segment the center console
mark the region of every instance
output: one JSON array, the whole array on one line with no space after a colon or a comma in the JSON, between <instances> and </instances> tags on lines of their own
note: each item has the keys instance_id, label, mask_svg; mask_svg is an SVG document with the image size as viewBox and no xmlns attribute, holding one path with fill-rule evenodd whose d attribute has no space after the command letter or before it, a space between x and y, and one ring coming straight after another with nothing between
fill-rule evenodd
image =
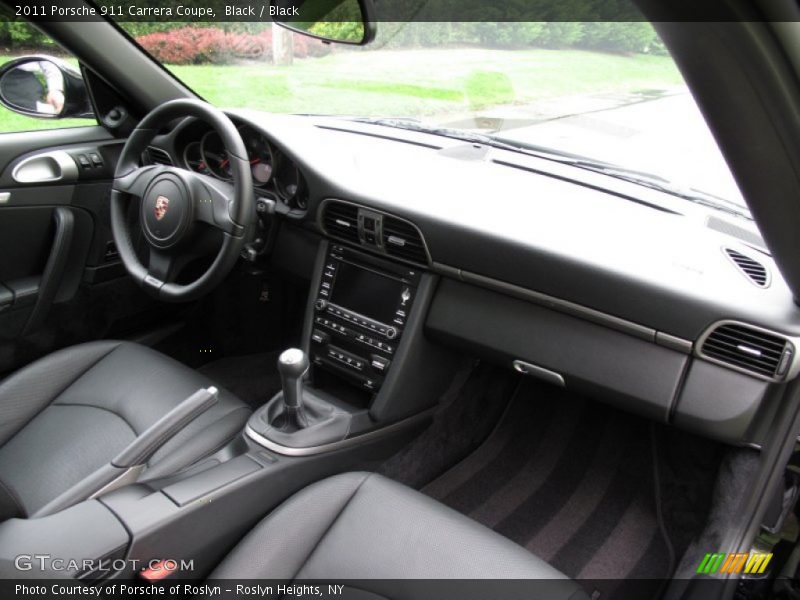
<instances>
[{"instance_id":1,"label":"center console","mask_svg":"<svg viewBox=\"0 0 800 600\"><path fill-rule=\"evenodd\" d=\"M283 390L250 417L246 432L251 439L274 452L292 456L303 456L330 451L388 433L392 428L409 426L412 421L429 418L429 411L452 381L457 359L443 347L429 341L424 331L426 315L438 285L438 277L425 269L387 254L360 237L347 244L323 240L319 242L307 306L301 347L285 351L278 360Z\"/></svg>"},{"instance_id":2,"label":"center console","mask_svg":"<svg viewBox=\"0 0 800 600\"><path fill-rule=\"evenodd\" d=\"M314 303L315 313L309 351L312 363L317 367L334 372L369 392L379 391L392 365L416 296L421 275L418 269L383 260L341 245L331 245L324 257L324 264Z\"/></svg>"}]
</instances>

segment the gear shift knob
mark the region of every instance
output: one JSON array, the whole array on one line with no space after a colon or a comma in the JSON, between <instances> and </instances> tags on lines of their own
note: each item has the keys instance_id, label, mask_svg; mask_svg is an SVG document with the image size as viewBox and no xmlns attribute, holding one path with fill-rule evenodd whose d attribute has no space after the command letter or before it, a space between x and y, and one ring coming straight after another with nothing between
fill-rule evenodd
<instances>
[{"instance_id":1,"label":"gear shift knob","mask_svg":"<svg viewBox=\"0 0 800 600\"><path fill-rule=\"evenodd\" d=\"M281 379L286 416L292 425L301 428L305 426L305 420L302 409L302 400L303 378L309 367L309 361L305 352L297 348L290 348L281 353L278 359L278 369Z\"/></svg>"}]
</instances>

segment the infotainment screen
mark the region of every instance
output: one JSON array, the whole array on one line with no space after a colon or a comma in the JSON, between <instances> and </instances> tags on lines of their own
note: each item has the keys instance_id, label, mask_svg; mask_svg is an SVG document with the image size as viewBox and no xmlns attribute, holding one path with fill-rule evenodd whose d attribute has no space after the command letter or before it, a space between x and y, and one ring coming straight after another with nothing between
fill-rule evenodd
<instances>
[{"instance_id":1,"label":"infotainment screen","mask_svg":"<svg viewBox=\"0 0 800 600\"><path fill-rule=\"evenodd\" d=\"M358 313L375 320L385 323L391 323L402 292L403 283L399 281L342 261L338 266L331 301L340 306Z\"/></svg>"}]
</instances>

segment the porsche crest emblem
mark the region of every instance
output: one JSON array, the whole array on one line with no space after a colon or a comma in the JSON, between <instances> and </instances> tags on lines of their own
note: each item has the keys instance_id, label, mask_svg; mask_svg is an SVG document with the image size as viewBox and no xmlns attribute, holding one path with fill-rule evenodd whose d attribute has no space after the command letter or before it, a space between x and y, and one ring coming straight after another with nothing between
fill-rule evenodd
<instances>
[{"instance_id":1,"label":"porsche crest emblem","mask_svg":"<svg viewBox=\"0 0 800 600\"><path fill-rule=\"evenodd\" d=\"M162 220L166 214L169 206L169 199L163 195L159 195L156 200L154 210L155 216L158 221Z\"/></svg>"}]
</instances>

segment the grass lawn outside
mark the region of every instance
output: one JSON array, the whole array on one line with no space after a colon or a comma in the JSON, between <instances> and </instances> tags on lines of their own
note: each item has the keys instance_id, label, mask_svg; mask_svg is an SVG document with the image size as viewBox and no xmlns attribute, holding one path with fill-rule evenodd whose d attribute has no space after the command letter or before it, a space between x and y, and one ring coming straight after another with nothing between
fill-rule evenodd
<instances>
[{"instance_id":1,"label":"grass lawn outside","mask_svg":"<svg viewBox=\"0 0 800 600\"><path fill-rule=\"evenodd\" d=\"M430 115L462 114L504 105L527 105L560 97L610 93L628 93L673 88L684 83L670 56L621 55L575 50L489 50L485 49L353 50L337 48L335 52L321 58L296 59L292 65L282 66L260 63L229 65L167 66L174 74L205 99L219 107L238 108L243 107L271 112L423 117ZM0 131L40 129L87 124L85 120L39 120L21 116L0 108ZM0 57L1 63L11 57Z\"/></svg>"}]
</instances>

